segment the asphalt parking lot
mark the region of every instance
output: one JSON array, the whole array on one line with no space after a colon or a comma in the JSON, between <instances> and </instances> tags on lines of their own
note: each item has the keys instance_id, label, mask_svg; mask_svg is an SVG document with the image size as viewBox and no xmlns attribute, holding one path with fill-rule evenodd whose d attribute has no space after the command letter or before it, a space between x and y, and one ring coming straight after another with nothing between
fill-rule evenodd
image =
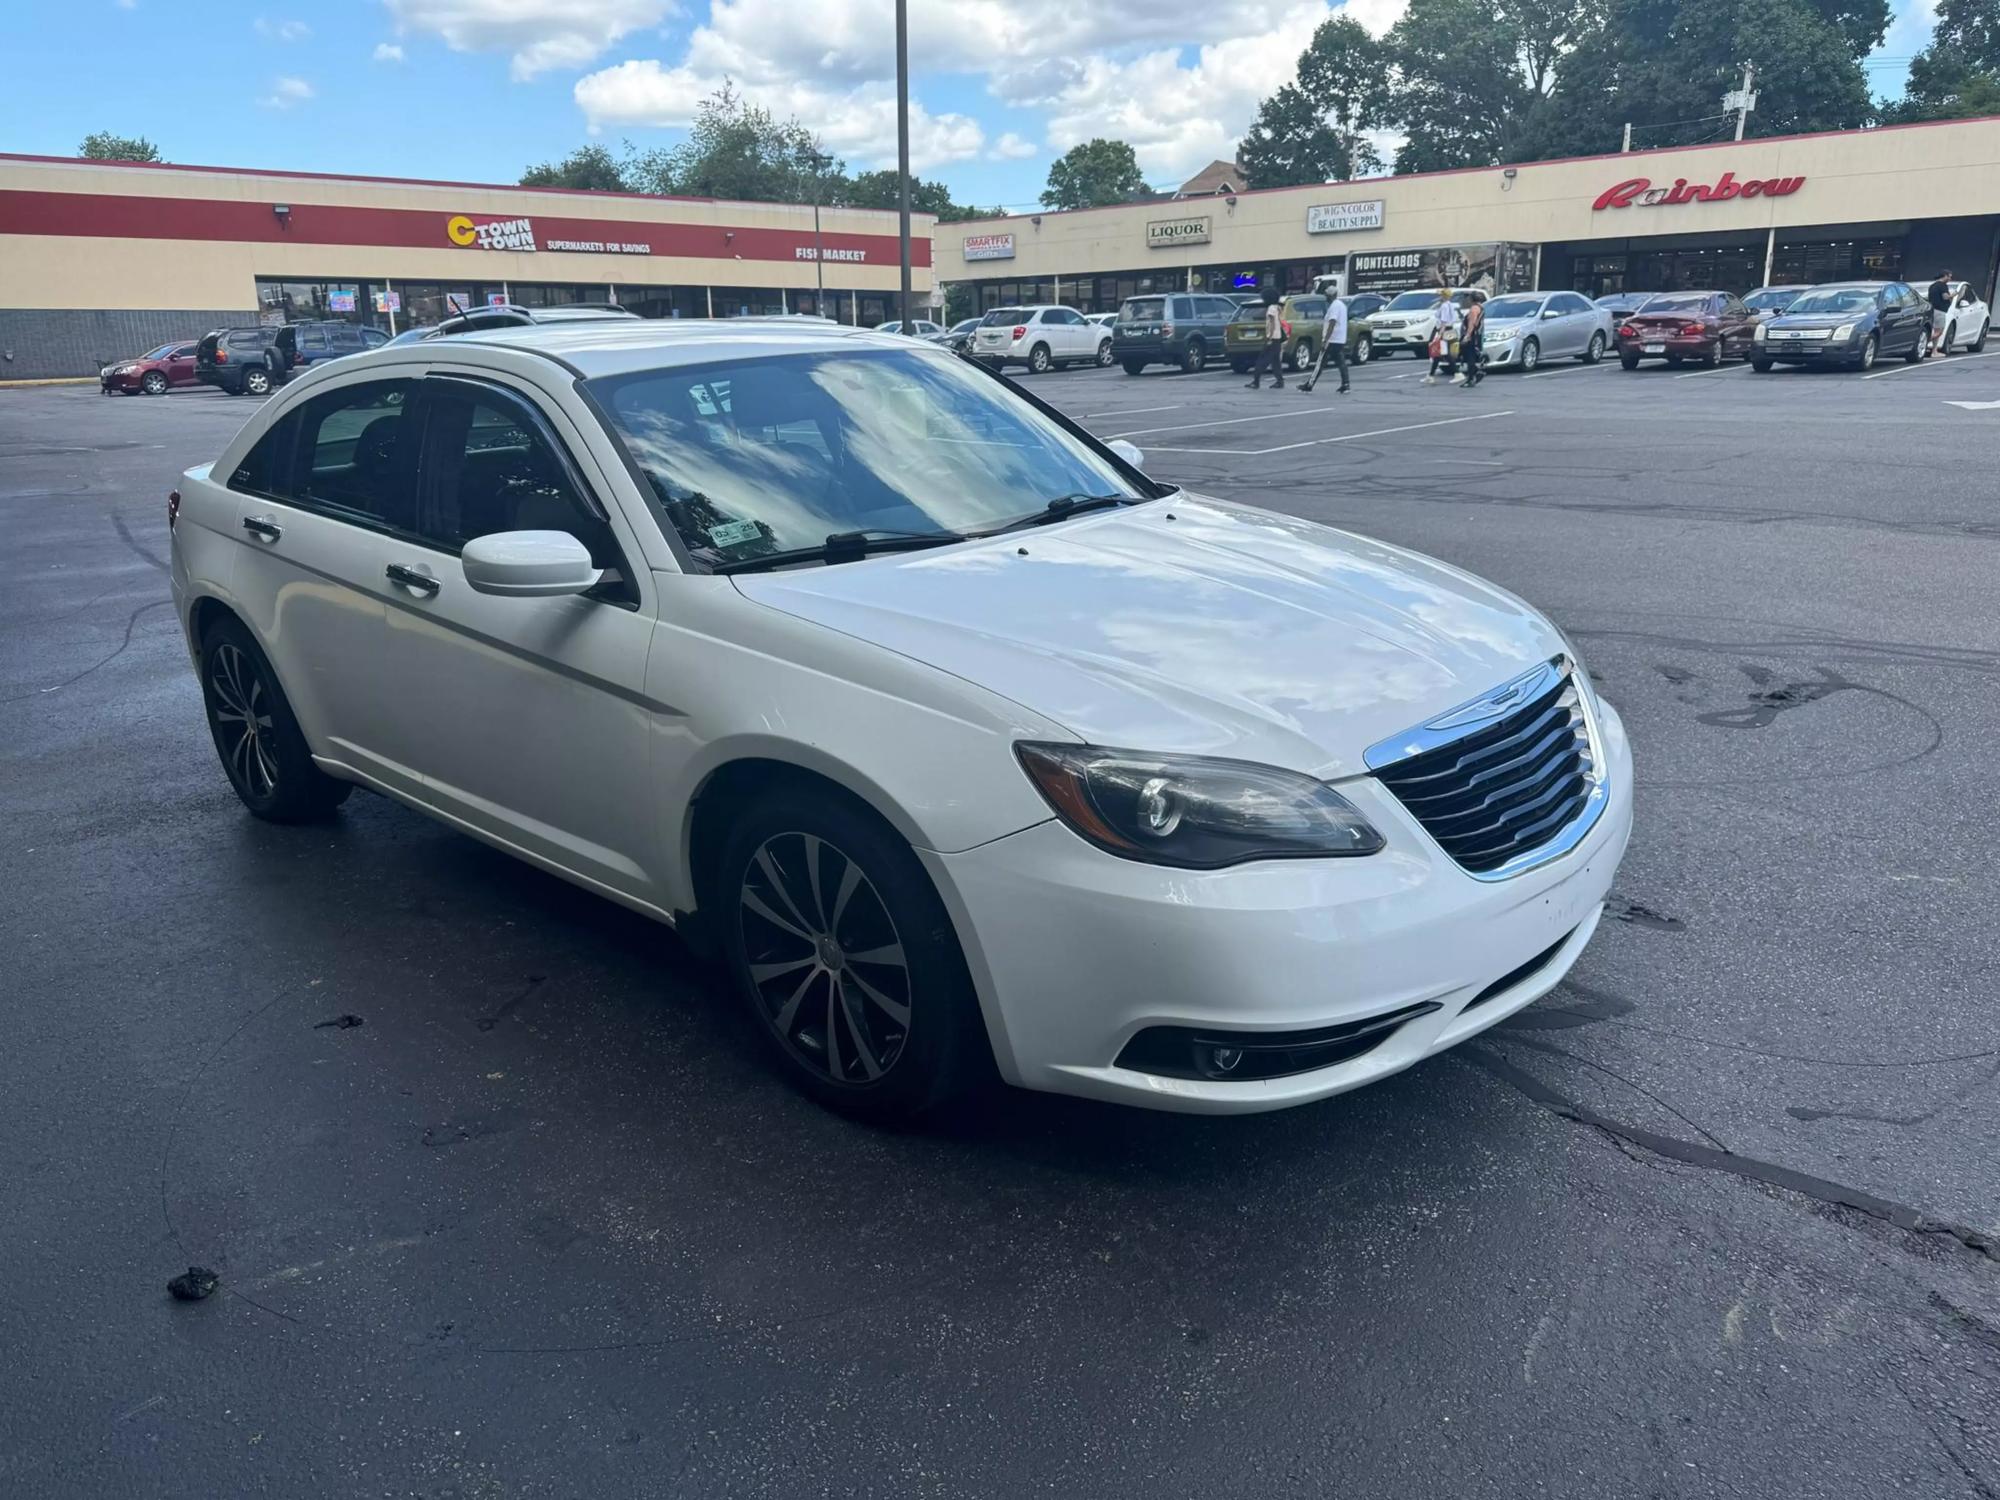
<instances>
[{"instance_id":1,"label":"asphalt parking lot","mask_svg":"<svg viewBox=\"0 0 2000 1500\"><path fill-rule=\"evenodd\" d=\"M1463 389L1421 386L1414 360L1363 366L1352 393L1243 390L1240 376L1074 371L1022 382L1099 433L1137 443L1157 477L1403 543L1494 579L1552 614L1628 721L1638 762L1637 828L1608 920L1567 984L1486 1037L1366 1091L1275 1116L1187 1119L1017 1094L913 1134L874 1132L823 1113L784 1087L672 935L381 799L359 796L323 828L272 828L244 815L216 764L167 594L164 495L181 468L210 458L256 403L206 392L103 401L92 387L0 392L0 761L5 764L7 1109L0 1490L16 1494L923 1496L1985 1497L2000 1494L2000 896L1992 745L2000 738L2000 355L1851 374L1560 366ZM185 1307L162 1289L190 1261L216 1268L225 1294Z\"/></svg>"}]
</instances>

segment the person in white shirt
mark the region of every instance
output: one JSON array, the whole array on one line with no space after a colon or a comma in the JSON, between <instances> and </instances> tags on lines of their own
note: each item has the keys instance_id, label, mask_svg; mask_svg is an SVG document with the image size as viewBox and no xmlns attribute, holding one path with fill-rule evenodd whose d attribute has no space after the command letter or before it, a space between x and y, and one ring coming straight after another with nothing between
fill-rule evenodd
<instances>
[{"instance_id":1,"label":"person in white shirt","mask_svg":"<svg viewBox=\"0 0 2000 1500\"><path fill-rule=\"evenodd\" d=\"M1348 312L1343 299L1331 297L1322 330L1321 347L1312 372L1299 388L1310 393L1320 376L1329 353L1333 356L1340 378L1338 393L1347 393L1350 388L1346 346L1348 338Z\"/></svg>"},{"instance_id":2,"label":"person in white shirt","mask_svg":"<svg viewBox=\"0 0 2000 1500\"><path fill-rule=\"evenodd\" d=\"M1435 327L1435 338L1441 352L1432 359L1429 371L1422 382L1427 385L1434 384L1441 365L1445 367L1447 375L1455 373L1457 364L1455 347L1460 324L1460 312L1448 288L1439 288Z\"/></svg>"}]
</instances>

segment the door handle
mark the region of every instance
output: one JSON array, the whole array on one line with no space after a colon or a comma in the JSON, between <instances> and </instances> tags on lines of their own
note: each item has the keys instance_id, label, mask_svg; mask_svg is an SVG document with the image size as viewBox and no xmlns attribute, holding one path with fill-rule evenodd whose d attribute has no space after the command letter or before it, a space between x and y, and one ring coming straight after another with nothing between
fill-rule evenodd
<instances>
[{"instance_id":1,"label":"door handle","mask_svg":"<svg viewBox=\"0 0 2000 1500\"><path fill-rule=\"evenodd\" d=\"M403 564L389 563L384 571L390 581L413 589L429 597L435 597L440 589L440 582L436 577Z\"/></svg>"},{"instance_id":2,"label":"door handle","mask_svg":"<svg viewBox=\"0 0 2000 1500\"><path fill-rule=\"evenodd\" d=\"M241 522L242 529L268 541L276 541L282 536L282 528L267 517L244 517Z\"/></svg>"}]
</instances>

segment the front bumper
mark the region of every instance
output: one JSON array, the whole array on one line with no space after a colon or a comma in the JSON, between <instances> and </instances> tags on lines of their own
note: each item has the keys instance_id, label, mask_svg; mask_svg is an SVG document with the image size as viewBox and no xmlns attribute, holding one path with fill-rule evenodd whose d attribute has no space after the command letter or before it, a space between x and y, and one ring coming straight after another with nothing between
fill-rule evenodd
<instances>
[{"instance_id":1,"label":"front bumper","mask_svg":"<svg viewBox=\"0 0 2000 1500\"><path fill-rule=\"evenodd\" d=\"M132 392L142 389L143 373L117 374L100 374L100 388L106 391Z\"/></svg>"},{"instance_id":2,"label":"front bumper","mask_svg":"<svg viewBox=\"0 0 2000 1500\"><path fill-rule=\"evenodd\" d=\"M1185 1112L1234 1113L1278 1108L1337 1094L1400 1071L1495 1024L1559 983L1594 931L1632 825L1631 753L1621 721L1606 704L1597 713L1609 789L1606 810L1575 850L1510 880L1476 881L1448 858L1380 782L1364 777L1340 786L1388 839L1385 850L1365 858L1262 862L1218 871L1171 870L1105 855L1053 820L964 853L923 855L960 935L1002 1075L1023 1086ZM1263 1081L1170 1077L1118 1065L1126 1044L1150 1026L1189 1028L1207 1033L1300 1031L1340 1025L1431 1002L1439 1008L1405 1023L1364 1055L1308 1072ZM1473 1005L1495 982L1546 954L1534 973Z\"/></svg>"},{"instance_id":3,"label":"front bumper","mask_svg":"<svg viewBox=\"0 0 2000 1500\"><path fill-rule=\"evenodd\" d=\"M1859 361L1863 341L1823 341L1771 342L1753 344L1753 357L1780 363L1821 364L1839 364Z\"/></svg>"},{"instance_id":4,"label":"front bumper","mask_svg":"<svg viewBox=\"0 0 2000 1500\"><path fill-rule=\"evenodd\" d=\"M1408 348L1413 349L1427 349L1434 330L1426 328L1385 328L1372 326L1365 330L1371 337L1375 348L1379 351L1385 351Z\"/></svg>"}]
</instances>

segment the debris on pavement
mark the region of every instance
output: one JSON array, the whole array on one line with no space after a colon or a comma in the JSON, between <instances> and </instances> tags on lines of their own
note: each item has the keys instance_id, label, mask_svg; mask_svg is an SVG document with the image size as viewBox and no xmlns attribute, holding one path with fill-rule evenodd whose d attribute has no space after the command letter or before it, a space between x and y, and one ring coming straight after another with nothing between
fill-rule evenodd
<instances>
[{"instance_id":1,"label":"debris on pavement","mask_svg":"<svg viewBox=\"0 0 2000 1500\"><path fill-rule=\"evenodd\" d=\"M176 1301L191 1302L202 1300L213 1294L219 1286L219 1278L213 1271L197 1266L189 1266L185 1273L168 1280L167 1289Z\"/></svg>"}]
</instances>

